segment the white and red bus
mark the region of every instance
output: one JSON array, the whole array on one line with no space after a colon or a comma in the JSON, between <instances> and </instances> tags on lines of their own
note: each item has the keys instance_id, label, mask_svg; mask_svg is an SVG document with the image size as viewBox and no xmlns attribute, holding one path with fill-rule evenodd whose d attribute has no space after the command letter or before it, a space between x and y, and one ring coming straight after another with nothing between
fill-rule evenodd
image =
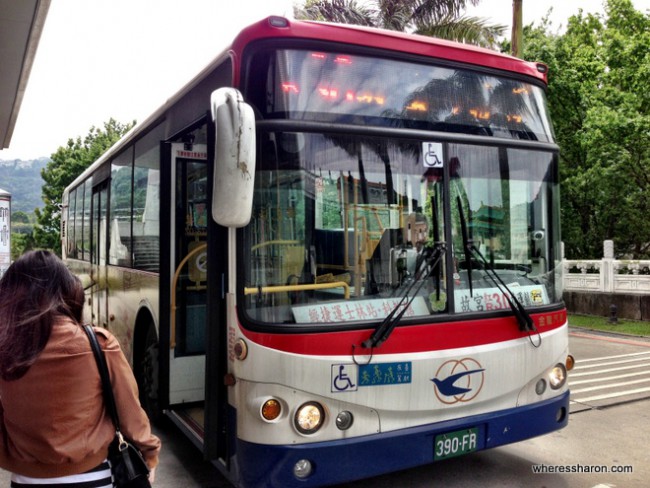
<instances>
[{"instance_id":1,"label":"white and red bus","mask_svg":"<svg viewBox=\"0 0 650 488\"><path fill-rule=\"evenodd\" d=\"M166 413L234 484L242 487L330 485L433 462L550 433L567 425L569 411L567 314L562 299L558 153L545 101L546 67L470 46L393 32L270 17L243 30L225 52L143 123L139 124L71 184L63 196L63 256L88 287L88 313L95 325L109 328L119 339L135 370L144 406L152 416Z\"/></svg>"}]
</instances>

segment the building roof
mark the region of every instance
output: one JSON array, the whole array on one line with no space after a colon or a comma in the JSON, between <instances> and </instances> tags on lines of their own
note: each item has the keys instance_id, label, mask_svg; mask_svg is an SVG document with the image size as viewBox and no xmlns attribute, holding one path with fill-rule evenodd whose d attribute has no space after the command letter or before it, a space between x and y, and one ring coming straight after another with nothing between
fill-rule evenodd
<instances>
[{"instance_id":1,"label":"building roof","mask_svg":"<svg viewBox=\"0 0 650 488\"><path fill-rule=\"evenodd\" d=\"M50 0L0 0L0 149L8 148L12 136L31 70L37 48L50 4Z\"/></svg>"}]
</instances>

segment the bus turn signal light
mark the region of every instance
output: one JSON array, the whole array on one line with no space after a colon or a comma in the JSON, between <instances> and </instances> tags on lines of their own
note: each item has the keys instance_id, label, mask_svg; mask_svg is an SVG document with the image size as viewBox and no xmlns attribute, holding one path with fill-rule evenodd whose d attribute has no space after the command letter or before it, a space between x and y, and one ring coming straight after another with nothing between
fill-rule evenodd
<instances>
[{"instance_id":1,"label":"bus turn signal light","mask_svg":"<svg viewBox=\"0 0 650 488\"><path fill-rule=\"evenodd\" d=\"M280 28L286 28L290 25L287 19L283 17L277 16L271 16L268 20L269 24L271 27Z\"/></svg>"},{"instance_id":2,"label":"bus turn signal light","mask_svg":"<svg viewBox=\"0 0 650 488\"><path fill-rule=\"evenodd\" d=\"M261 414L263 418L268 421L273 421L277 419L280 415L282 411L281 403L275 399L268 399L263 403L261 410Z\"/></svg>"},{"instance_id":3,"label":"bus turn signal light","mask_svg":"<svg viewBox=\"0 0 650 488\"><path fill-rule=\"evenodd\" d=\"M238 339L234 345L233 350L234 353L236 358L241 361L245 359L247 359L246 358L248 354L248 348L246 343L242 338Z\"/></svg>"},{"instance_id":4,"label":"bus turn signal light","mask_svg":"<svg viewBox=\"0 0 650 488\"><path fill-rule=\"evenodd\" d=\"M574 368L575 364L575 360L573 356L568 354L566 359L565 364L567 371L571 371Z\"/></svg>"}]
</instances>

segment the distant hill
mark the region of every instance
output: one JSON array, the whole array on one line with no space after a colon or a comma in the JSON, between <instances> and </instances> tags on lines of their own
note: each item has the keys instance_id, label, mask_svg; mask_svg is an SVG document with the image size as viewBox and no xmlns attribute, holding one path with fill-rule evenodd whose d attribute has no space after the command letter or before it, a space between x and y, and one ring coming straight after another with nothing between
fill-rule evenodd
<instances>
[{"instance_id":1,"label":"distant hill","mask_svg":"<svg viewBox=\"0 0 650 488\"><path fill-rule=\"evenodd\" d=\"M39 158L39 159L24 161L19 159L13 160L0 160L0 188L11 193L11 212L22 211L29 214L33 213L35 208L41 208L45 205L41 198L41 189L44 183L40 173L50 160L49 158Z\"/></svg>"}]
</instances>

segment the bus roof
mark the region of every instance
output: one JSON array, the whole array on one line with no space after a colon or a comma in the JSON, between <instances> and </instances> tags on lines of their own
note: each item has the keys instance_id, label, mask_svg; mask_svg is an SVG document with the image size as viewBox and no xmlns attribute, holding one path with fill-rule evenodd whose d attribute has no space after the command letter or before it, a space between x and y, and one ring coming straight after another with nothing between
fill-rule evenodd
<instances>
[{"instance_id":1,"label":"bus roof","mask_svg":"<svg viewBox=\"0 0 650 488\"><path fill-rule=\"evenodd\" d=\"M395 53L401 53L458 62L528 76L545 84L547 80L545 64L525 61L499 52L466 44L425 36L367 27L323 22L290 20L280 16L270 16L246 27L236 36L231 45L223 50L202 70L147 118L134 127L70 184L68 188L76 186L98 167L132 141L138 138L140 134L196 86L229 54L233 59L233 86L239 86L240 67L241 55L250 42L265 39L299 39L338 43L373 48L378 48ZM206 112L208 109L208 102L206 99Z\"/></svg>"},{"instance_id":2,"label":"bus roof","mask_svg":"<svg viewBox=\"0 0 650 488\"><path fill-rule=\"evenodd\" d=\"M247 27L235 39L231 47L235 53L241 53L250 42L260 39L275 38L283 38L317 40L330 42L334 40L340 43L375 48L379 48L397 53L409 54L465 63L530 76L547 84L547 68L544 64L531 62L491 50L471 45L425 36L369 27L310 21L297 21L275 16L271 16Z\"/></svg>"}]
</instances>

